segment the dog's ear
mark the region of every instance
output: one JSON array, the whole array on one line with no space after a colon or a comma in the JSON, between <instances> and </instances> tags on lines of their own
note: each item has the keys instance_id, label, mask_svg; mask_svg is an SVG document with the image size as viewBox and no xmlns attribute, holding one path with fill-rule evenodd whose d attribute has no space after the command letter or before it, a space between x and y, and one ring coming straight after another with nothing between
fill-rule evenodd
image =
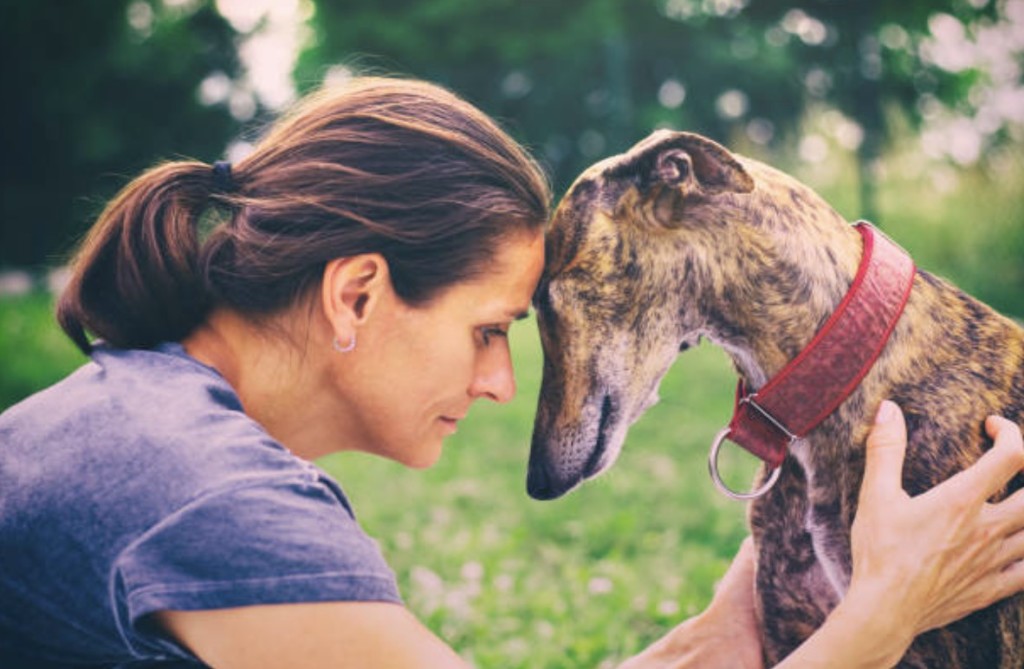
<instances>
[{"instance_id":1,"label":"dog's ear","mask_svg":"<svg viewBox=\"0 0 1024 669\"><path fill-rule=\"evenodd\" d=\"M656 180L667 185L674 186L681 184L693 173L693 164L691 156L685 150L672 148L658 153L654 168Z\"/></svg>"},{"instance_id":2,"label":"dog's ear","mask_svg":"<svg viewBox=\"0 0 1024 669\"><path fill-rule=\"evenodd\" d=\"M754 181L735 157L724 147L702 136L685 132L658 131L628 152L622 168L629 166L640 189L645 191L657 186L684 187L689 184L695 187L685 189L688 195L704 194L708 195L727 192L748 193L754 189Z\"/></svg>"}]
</instances>

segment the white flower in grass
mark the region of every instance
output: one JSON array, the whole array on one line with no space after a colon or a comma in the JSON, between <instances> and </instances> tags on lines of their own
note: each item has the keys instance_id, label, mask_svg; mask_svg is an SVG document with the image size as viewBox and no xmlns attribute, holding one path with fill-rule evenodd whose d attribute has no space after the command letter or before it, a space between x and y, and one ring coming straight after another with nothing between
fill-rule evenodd
<instances>
[{"instance_id":1,"label":"white flower in grass","mask_svg":"<svg viewBox=\"0 0 1024 669\"><path fill-rule=\"evenodd\" d=\"M465 620L470 618L473 612L471 602L477 593L473 592L469 590L460 588L447 592L444 597L444 606L450 616L454 619Z\"/></svg>"},{"instance_id":2,"label":"white flower in grass","mask_svg":"<svg viewBox=\"0 0 1024 669\"><path fill-rule=\"evenodd\" d=\"M588 584L588 589L591 594L598 595L606 594L611 592L613 588L613 584L612 580L606 577L593 577Z\"/></svg>"},{"instance_id":3,"label":"white flower in grass","mask_svg":"<svg viewBox=\"0 0 1024 669\"><path fill-rule=\"evenodd\" d=\"M549 639L553 637L555 632L555 629L552 623L546 620L541 620L536 623L535 627L537 635L542 638Z\"/></svg>"},{"instance_id":4,"label":"white flower in grass","mask_svg":"<svg viewBox=\"0 0 1024 669\"><path fill-rule=\"evenodd\" d=\"M479 562L471 561L464 564L461 569L460 573L463 579L469 581L478 581L483 577L484 571L484 567Z\"/></svg>"},{"instance_id":5,"label":"white flower in grass","mask_svg":"<svg viewBox=\"0 0 1024 669\"><path fill-rule=\"evenodd\" d=\"M426 593L434 593L441 592L444 587L443 580L437 573L425 567L419 566L414 566L411 571L411 579L414 587Z\"/></svg>"},{"instance_id":6,"label":"white flower in grass","mask_svg":"<svg viewBox=\"0 0 1024 669\"><path fill-rule=\"evenodd\" d=\"M667 616L673 616L679 613L680 607L677 601L671 600L662 600L657 607L657 612L662 615Z\"/></svg>"},{"instance_id":7,"label":"white flower in grass","mask_svg":"<svg viewBox=\"0 0 1024 669\"><path fill-rule=\"evenodd\" d=\"M508 592L512 590L515 584L515 580L513 576L509 574L500 574L494 578L494 585L496 589L502 592Z\"/></svg>"}]
</instances>

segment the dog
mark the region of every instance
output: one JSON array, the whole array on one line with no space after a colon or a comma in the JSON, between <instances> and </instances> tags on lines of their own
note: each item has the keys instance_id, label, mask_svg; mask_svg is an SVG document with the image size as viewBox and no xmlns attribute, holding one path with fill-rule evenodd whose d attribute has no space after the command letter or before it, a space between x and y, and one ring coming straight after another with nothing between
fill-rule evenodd
<instances>
[{"instance_id":1,"label":"dog","mask_svg":"<svg viewBox=\"0 0 1024 669\"><path fill-rule=\"evenodd\" d=\"M691 133L660 130L622 154L602 160L582 173L558 204L547 235L547 265L534 300L545 360L526 481L529 494L536 499L553 499L613 465L630 426L657 398L658 384L678 355L704 338L726 350L742 383L737 409L798 358L852 290L868 252L867 232L850 224L810 188L771 166L733 153L709 139ZM794 435L755 481L761 495L749 506L748 519L758 552L756 587L766 666L775 665L811 635L846 592L851 573L850 532L864 466L865 441L879 403L887 397L902 406L910 437L903 484L911 496L923 492L975 461L990 445L981 420L991 412L1024 423L1024 329L935 275L909 266L904 252L877 232L872 238L901 264L906 289L876 347L841 397L806 434ZM1024 667L1024 601L1019 595L916 639L899 667ZM1019 476L1009 484L1003 496L1023 484ZM724 430L715 441L717 447L731 435Z\"/></svg>"}]
</instances>

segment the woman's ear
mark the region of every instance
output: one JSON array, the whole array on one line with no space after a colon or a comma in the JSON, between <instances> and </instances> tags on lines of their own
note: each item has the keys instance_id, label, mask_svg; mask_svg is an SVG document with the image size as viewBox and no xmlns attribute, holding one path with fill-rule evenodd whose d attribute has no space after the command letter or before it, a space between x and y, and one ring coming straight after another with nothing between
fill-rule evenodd
<instances>
[{"instance_id":1,"label":"woman's ear","mask_svg":"<svg viewBox=\"0 0 1024 669\"><path fill-rule=\"evenodd\" d=\"M379 254L363 254L330 260L326 265L323 273L322 290L322 300L324 312L339 342L352 341L356 329L364 323L380 302L384 292L391 289L387 261Z\"/></svg>"}]
</instances>

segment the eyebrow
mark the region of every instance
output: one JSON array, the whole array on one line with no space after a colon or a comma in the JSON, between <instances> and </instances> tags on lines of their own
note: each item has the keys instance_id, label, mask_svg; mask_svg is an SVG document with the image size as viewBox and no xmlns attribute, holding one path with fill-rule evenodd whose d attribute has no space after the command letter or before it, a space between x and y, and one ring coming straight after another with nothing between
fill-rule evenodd
<instances>
[{"instance_id":1,"label":"eyebrow","mask_svg":"<svg viewBox=\"0 0 1024 669\"><path fill-rule=\"evenodd\" d=\"M530 314L530 309L529 308L520 311L510 312L513 320L518 321L524 320L528 318Z\"/></svg>"}]
</instances>

